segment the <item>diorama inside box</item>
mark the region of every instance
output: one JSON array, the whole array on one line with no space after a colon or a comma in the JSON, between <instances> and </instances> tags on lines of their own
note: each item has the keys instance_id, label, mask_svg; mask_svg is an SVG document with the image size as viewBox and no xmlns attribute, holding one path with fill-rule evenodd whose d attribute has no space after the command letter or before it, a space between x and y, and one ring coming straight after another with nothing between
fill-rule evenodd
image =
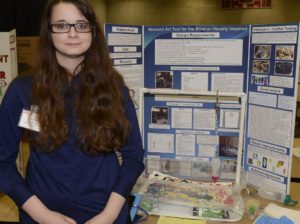
<instances>
[{"instance_id":1,"label":"diorama inside box","mask_svg":"<svg viewBox=\"0 0 300 224\"><path fill-rule=\"evenodd\" d=\"M182 160L154 158L146 158L145 165L145 173L139 179L133 191L136 194L142 195L140 207L149 214L169 216L196 219L206 219L220 221L239 221L243 215L243 204L240 192L243 187L241 185L237 185L235 179L222 178L222 166L219 175L220 179L216 182L212 181L212 169L211 164L193 160ZM193 173L198 175L191 179L182 178L191 167ZM159 164L159 170L153 169L153 163ZM178 166L183 165L186 168L180 169ZM199 165L194 166L195 163Z\"/></svg>"}]
</instances>

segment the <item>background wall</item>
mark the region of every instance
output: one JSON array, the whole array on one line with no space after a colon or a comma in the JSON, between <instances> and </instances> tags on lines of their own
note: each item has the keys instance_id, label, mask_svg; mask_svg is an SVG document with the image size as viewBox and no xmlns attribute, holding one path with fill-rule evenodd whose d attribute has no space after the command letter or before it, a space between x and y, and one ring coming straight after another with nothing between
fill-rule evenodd
<instances>
[{"instance_id":1,"label":"background wall","mask_svg":"<svg viewBox=\"0 0 300 224\"><path fill-rule=\"evenodd\" d=\"M300 21L300 0L272 0L272 9L255 9L227 10L221 9L221 0L88 0L96 10L99 19L101 23L110 23L140 25L182 25L215 24L262 24L275 23L298 22Z\"/></svg>"},{"instance_id":2,"label":"background wall","mask_svg":"<svg viewBox=\"0 0 300 224\"><path fill-rule=\"evenodd\" d=\"M19 36L33 36L38 34L41 13L43 8L47 1L48 0L0 0L0 32L6 32L16 28L17 34Z\"/></svg>"},{"instance_id":3,"label":"background wall","mask_svg":"<svg viewBox=\"0 0 300 224\"><path fill-rule=\"evenodd\" d=\"M135 25L190 25L213 24L260 24L277 23L300 22L300 0L272 0L272 9L255 9L225 10L221 9L221 0L88 0L96 11L99 20L101 24L106 23L128 24ZM16 27L18 36L34 36L38 35L39 23L42 10L48 0L0 0L0 31L8 31Z\"/></svg>"}]
</instances>

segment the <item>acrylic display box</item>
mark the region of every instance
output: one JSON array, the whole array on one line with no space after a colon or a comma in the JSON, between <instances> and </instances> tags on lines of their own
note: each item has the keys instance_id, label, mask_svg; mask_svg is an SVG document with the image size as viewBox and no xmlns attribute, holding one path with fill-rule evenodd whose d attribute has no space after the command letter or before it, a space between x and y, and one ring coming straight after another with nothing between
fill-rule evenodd
<instances>
[{"instance_id":1,"label":"acrylic display box","mask_svg":"<svg viewBox=\"0 0 300 224\"><path fill-rule=\"evenodd\" d=\"M236 185L234 178L231 180L227 178L214 182L211 181L211 168L209 164L201 162L202 165L195 166L191 165L198 161L179 161L187 167L192 167L192 169L201 169L199 172L193 171L195 177L187 179L183 178L176 164L179 160L161 159L156 159L151 158L151 163L147 158L145 163L146 169L145 173L140 178L134 189L134 193L142 194L142 200L140 206L148 213L154 215L160 215L196 219L205 219L232 222L242 220L243 212L243 204L241 194L240 196L241 186ZM154 170L152 163L154 162L159 163L160 171ZM222 175L222 168L221 170L220 179ZM187 172L185 169L181 172Z\"/></svg>"},{"instance_id":2,"label":"acrylic display box","mask_svg":"<svg viewBox=\"0 0 300 224\"><path fill-rule=\"evenodd\" d=\"M243 212L243 206L241 194L243 174L241 165L242 161L246 97L245 93L211 92L204 92L193 90L169 89L157 89L141 88L139 92L138 114L140 128L146 153L145 166L145 171L135 186L134 192L142 195L141 207L149 214L198 219L206 219L232 222L242 220ZM224 135L235 138L237 143L226 147L230 151L234 151L234 158L228 158L219 153L222 149ZM210 121L208 131L202 132L199 127L200 122L192 115L199 112L198 118L204 115L203 122ZM199 154L199 147L202 145L212 144L214 152L210 154L208 147L207 154ZM212 182L212 177L215 170L212 161L216 161L218 159L219 178L217 182ZM234 116L224 114L229 107ZM188 120L192 123L186 124L184 120Z\"/></svg>"}]
</instances>

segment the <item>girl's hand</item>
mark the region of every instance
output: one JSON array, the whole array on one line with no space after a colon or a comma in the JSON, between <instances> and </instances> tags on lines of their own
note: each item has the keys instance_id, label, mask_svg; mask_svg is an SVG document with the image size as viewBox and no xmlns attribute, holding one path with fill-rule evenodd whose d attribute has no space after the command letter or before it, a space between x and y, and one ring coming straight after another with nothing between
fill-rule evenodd
<instances>
[{"instance_id":1,"label":"girl's hand","mask_svg":"<svg viewBox=\"0 0 300 224\"><path fill-rule=\"evenodd\" d=\"M62 214L48 209L40 200L37 196L34 195L28 199L22 206L22 209L30 215L32 219L36 221L41 224L76 224L76 221Z\"/></svg>"},{"instance_id":2,"label":"girl's hand","mask_svg":"<svg viewBox=\"0 0 300 224\"><path fill-rule=\"evenodd\" d=\"M91 219L84 223L87 224L113 224L114 222L115 221L103 212L101 213L100 214L95 216Z\"/></svg>"},{"instance_id":3,"label":"girl's hand","mask_svg":"<svg viewBox=\"0 0 300 224\"><path fill-rule=\"evenodd\" d=\"M71 218L66 216L62 214L51 210L47 210L46 212L41 219L39 223L42 224L76 224L76 221Z\"/></svg>"},{"instance_id":4,"label":"girl's hand","mask_svg":"<svg viewBox=\"0 0 300 224\"><path fill-rule=\"evenodd\" d=\"M123 196L117 193L113 192L112 192L106 205L103 211L91 219L86 222L85 224L113 224L114 222L117 218L120 212L122 207L124 204L126 200Z\"/></svg>"}]
</instances>

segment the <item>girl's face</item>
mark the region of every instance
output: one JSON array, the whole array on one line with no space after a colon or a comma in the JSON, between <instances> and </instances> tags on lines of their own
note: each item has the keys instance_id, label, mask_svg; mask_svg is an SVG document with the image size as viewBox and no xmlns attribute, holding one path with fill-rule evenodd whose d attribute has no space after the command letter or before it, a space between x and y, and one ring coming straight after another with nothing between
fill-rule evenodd
<instances>
[{"instance_id":1,"label":"girl's face","mask_svg":"<svg viewBox=\"0 0 300 224\"><path fill-rule=\"evenodd\" d=\"M88 21L74 5L70 3L59 3L52 8L51 22L51 35L52 41L56 51L56 56L59 63L63 65L65 61L74 60L80 63L84 59L84 55L91 46L92 38L92 34L91 27ZM71 25L69 28L69 24L78 24L76 25Z\"/></svg>"}]
</instances>

